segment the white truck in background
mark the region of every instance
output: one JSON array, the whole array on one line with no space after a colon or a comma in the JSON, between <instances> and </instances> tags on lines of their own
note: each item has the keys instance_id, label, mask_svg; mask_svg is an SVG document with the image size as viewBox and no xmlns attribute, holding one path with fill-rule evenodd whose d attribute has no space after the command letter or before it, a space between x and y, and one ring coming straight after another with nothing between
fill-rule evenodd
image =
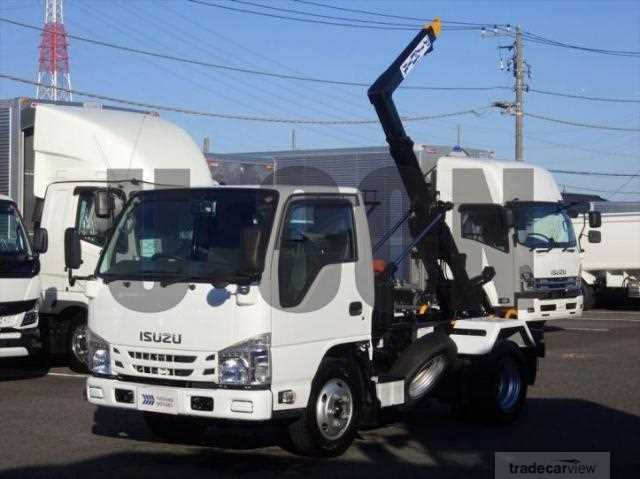
<instances>
[{"instance_id":1,"label":"white truck in background","mask_svg":"<svg viewBox=\"0 0 640 479\"><path fill-rule=\"evenodd\" d=\"M40 299L40 288L38 251L34 249L23 225L16 203L7 196L0 195L0 358L35 356L39 354L41 347L41 340L38 327L38 311ZM46 251L46 245L40 243L41 252Z\"/></svg>"},{"instance_id":2,"label":"white truck in background","mask_svg":"<svg viewBox=\"0 0 640 479\"><path fill-rule=\"evenodd\" d=\"M472 276L480 274L483 268L490 265L497 271L495 277L484 285L486 296L495 313L501 317L516 317L529 322L532 327L541 326L548 320L572 318L582 316L583 300L580 285L580 256L577 239L567 206L563 204L560 191L551 173L542 167L530 163L472 158L461 152L453 153L435 160L420 162L422 170L438 192L442 201L453 202L454 208L447 213L446 219L458 247L466 256L466 268ZM418 267L419 285L429 281L421 274L424 269Z\"/></svg>"},{"instance_id":3,"label":"white truck in background","mask_svg":"<svg viewBox=\"0 0 640 479\"><path fill-rule=\"evenodd\" d=\"M589 203L580 209L581 213L573 220L575 228L579 233L582 252L582 285L586 308L593 308L599 300L609 299L640 298L640 202L630 202L596 201ZM592 229L589 220L595 213L600 224L599 229ZM593 238L602 238L600 242L591 242Z\"/></svg>"},{"instance_id":4,"label":"white truck in background","mask_svg":"<svg viewBox=\"0 0 640 479\"><path fill-rule=\"evenodd\" d=\"M185 131L153 114L91 104L56 104L21 98L0 102L0 192L12 197L24 215L26 228L31 235L49 244L50 248L39 255L41 288L40 315L40 329L45 339L46 352L53 354L68 354L74 368L83 369L86 356L86 328L87 306L84 280L70 280L65 264L63 247L65 228L73 226L79 231L84 261L79 271L81 278L93 272L114 217L96 216L95 201L97 191L106 191L114 207L112 215L116 215L132 191L162 185L192 185L209 186L213 184L204 156L192 139ZM23 281L12 280L19 290Z\"/></svg>"}]
</instances>

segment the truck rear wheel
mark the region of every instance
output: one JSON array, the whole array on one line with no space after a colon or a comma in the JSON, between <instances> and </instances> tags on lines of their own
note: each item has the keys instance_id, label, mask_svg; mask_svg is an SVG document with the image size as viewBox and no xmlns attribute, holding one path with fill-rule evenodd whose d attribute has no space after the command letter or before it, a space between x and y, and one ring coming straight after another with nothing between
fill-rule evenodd
<instances>
[{"instance_id":1,"label":"truck rear wheel","mask_svg":"<svg viewBox=\"0 0 640 479\"><path fill-rule=\"evenodd\" d=\"M360 392L356 374L346 362L332 359L323 361L314 381L306 409L300 418L288 426L289 446L296 453L308 456L319 457L329 457L338 456L345 452L351 445L356 435L359 419L360 407Z\"/></svg>"},{"instance_id":2,"label":"truck rear wheel","mask_svg":"<svg viewBox=\"0 0 640 479\"><path fill-rule=\"evenodd\" d=\"M468 385L468 403L465 412L470 414L473 418L482 422L496 424L507 424L516 420L519 416L526 400L527 388L527 368L524 356L517 345L510 341L504 341L496 345L488 357L473 364Z\"/></svg>"},{"instance_id":3,"label":"truck rear wheel","mask_svg":"<svg viewBox=\"0 0 640 479\"><path fill-rule=\"evenodd\" d=\"M177 416L165 414L149 412L145 412L143 415L145 422L150 431L157 437L163 440L174 443L194 443L199 442L206 428L206 424L197 418L186 416Z\"/></svg>"}]
</instances>

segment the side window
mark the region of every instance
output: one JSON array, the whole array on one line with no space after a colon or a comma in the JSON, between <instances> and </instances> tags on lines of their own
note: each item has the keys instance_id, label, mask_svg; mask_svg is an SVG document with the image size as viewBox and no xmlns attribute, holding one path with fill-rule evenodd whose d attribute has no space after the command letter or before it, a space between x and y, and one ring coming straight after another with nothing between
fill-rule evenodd
<instances>
[{"instance_id":1,"label":"side window","mask_svg":"<svg viewBox=\"0 0 640 479\"><path fill-rule=\"evenodd\" d=\"M462 237L466 239L474 240L505 252L508 252L508 236L505 224L503 213L501 208L497 206L483 205L477 206L463 206L460 208Z\"/></svg>"},{"instance_id":2,"label":"side window","mask_svg":"<svg viewBox=\"0 0 640 479\"><path fill-rule=\"evenodd\" d=\"M337 200L297 200L289 205L281 232L278 272L280 297L280 302L283 307L296 306L301 302L321 268L330 264L336 264L356 261L356 240L352 205L349 201Z\"/></svg>"},{"instance_id":3,"label":"side window","mask_svg":"<svg viewBox=\"0 0 640 479\"><path fill-rule=\"evenodd\" d=\"M76 229L81 239L90 243L103 247L108 233L113 223L113 218L117 217L124 205L124 195L113 191L115 209L112 218L98 218L95 214L95 206L94 202L95 196L95 190L85 190L80 192L76 220Z\"/></svg>"}]
</instances>

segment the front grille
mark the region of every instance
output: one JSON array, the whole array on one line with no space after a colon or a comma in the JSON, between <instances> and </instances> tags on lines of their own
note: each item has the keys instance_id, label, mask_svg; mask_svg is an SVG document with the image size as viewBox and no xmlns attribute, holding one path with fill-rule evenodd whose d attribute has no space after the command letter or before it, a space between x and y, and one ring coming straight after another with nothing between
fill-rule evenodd
<instances>
[{"instance_id":1,"label":"front grille","mask_svg":"<svg viewBox=\"0 0 640 479\"><path fill-rule=\"evenodd\" d=\"M192 356L178 355L159 353L154 353L135 351L128 351L129 356L134 359L140 359L148 361L168 362L185 363L192 363L196 360L197 356Z\"/></svg>"},{"instance_id":2,"label":"front grille","mask_svg":"<svg viewBox=\"0 0 640 479\"><path fill-rule=\"evenodd\" d=\"M36 304L36 300L28 300L26 301L21 301L0 303L0 316L11 316L27 311L34 309Z\"/></svg>"},{"instance_id":3,"label":"front grille","mask_svg":"<svg viewBox=\"0 0 640 479\"><path fill-rule=\"evenodd\" d=\"M535 289L540 290L561 290L574 289L578 287L578 277L552 277L548 278L535 278Z\"/></svg>"},{"instance_id":4,"label":"front grille","mask_svg":"<svg viewBox=\"0 0 640 479\"><path fill-rule=\"evenodd\" d=\"M205 380L210 381L216 378L215 374L217 363L216 353L208 352L176 351L164 351L156 349L134 348L117 345L112 348L114 372L119 375L135 376L145 378L181 378L192 380Z\"/></svg>"}]
</instances>

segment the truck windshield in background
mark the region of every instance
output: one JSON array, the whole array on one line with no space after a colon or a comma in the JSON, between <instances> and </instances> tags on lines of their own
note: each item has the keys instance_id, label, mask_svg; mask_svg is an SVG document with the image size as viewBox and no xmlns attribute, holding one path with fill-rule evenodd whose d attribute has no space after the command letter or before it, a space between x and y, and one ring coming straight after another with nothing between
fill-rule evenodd
<instances>
[{"instance_id":1,"label":"truck windshield in background","mask_svg":"<svg viewBox=\"0 0 640 479\"><path fill-rule=\"evenodd\" d=\"M8 275L12 277L32 276L34 273L35 259L19 214L14 204L7 201L0 201L0 276L5 277Z\"/></svg>"},{"instance_id":2,"label":"truck windshield in background","mask_svg":"<svg viewBox=\"0 0 640 479\"><path fill-rule=\"evenodd\" d=\"M518 242L530 248L567 248L576 246L576 238L571 219L558 203L543 203L519 202L514 205L514 210L516 222L515 228Z\"/></svg>"},{"instance_id":3,"label":"truck windshield in background","mask_svg":"<svg viewBox=\"0 0 640 479\"><path fill-rule=\"evenodd\" d=\"M263 265L266 248L271 231L277 202L277 193L271 190L235 189L207 190L159 190L140 193L131 199L120 219L98 266L98 275L106 281L124 279L167 282L191 281L196 282L232 282L237 283L257 280L263 269L250 271L246 267L243 245L247 236L258 237L258 263Z\"/></svg>"}]
</instances>

